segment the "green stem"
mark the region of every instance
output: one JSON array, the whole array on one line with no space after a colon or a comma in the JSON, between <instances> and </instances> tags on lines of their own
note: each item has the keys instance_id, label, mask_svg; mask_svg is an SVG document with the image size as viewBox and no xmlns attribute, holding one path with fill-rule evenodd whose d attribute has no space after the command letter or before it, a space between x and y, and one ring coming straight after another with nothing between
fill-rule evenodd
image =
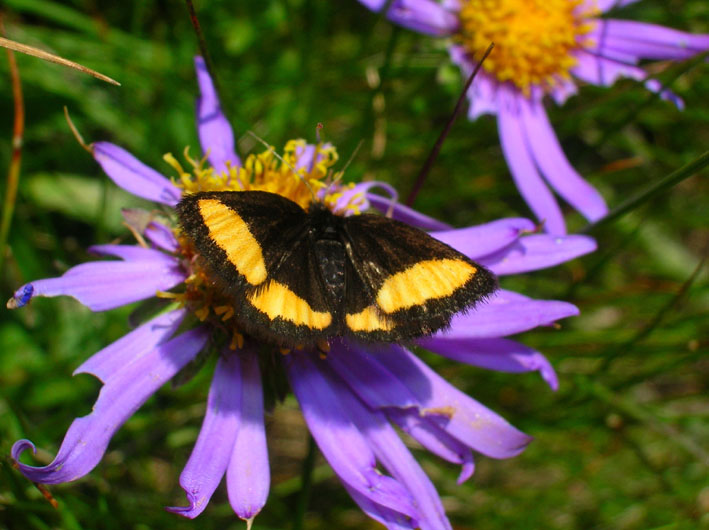
<instances>
[{"instance_id":1,"label":"green stem","mask_svg":"<svg viewBox=\"0 0 709 530\"><path fill-rule=\"evenodd\" d=\"M694 175L709 165L709 150L696 159L654 183L635 196L628 199L609 212L606 216L582 229L582 233L590 233L596 231L599 227L604 226L614 221L682 181Z\"/></svg>"},{"instance_id":2,"label":"green stem","mask_svg":"<svg viewBox=\"0 0 709 530\"><path fill-rule=\"evenodd\" d=\"M304 527L304 521L312 490L312 482L315 459L317 451L315 442L311 434L309 435L308 442L308 451L302 467L301 478L301 489L296 508L296 512L294 517L293 530L302 530Z\"/></svg>"},{"instance_id":3,"label":"green stem","mask_svg":"<svg viewBox=\"0 0 709 530\"><path fill-rule=\"evenodd\" d=\"M14 115L11 162L8 170L6 191L3 203L2 217L0 221L0 278L4 268L5 257L8 251L7 243L16 201L19 182L24 128L24 107L21 83L14 52L7 50L14 104ZM0 33L4 34L4 28L0 19Z\"/></svg>"}]
</instances>

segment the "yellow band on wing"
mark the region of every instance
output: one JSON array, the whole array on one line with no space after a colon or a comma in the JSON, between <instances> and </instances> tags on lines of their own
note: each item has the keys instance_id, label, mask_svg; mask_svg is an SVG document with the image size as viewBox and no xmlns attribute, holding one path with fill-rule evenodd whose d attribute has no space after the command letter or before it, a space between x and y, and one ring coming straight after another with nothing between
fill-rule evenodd
<instances>
[{"instance_id":1,"label":"yellow band on wing","mask_svg":"<svg viewBox=\"0 0 709 530\"><path fill-rule=\"evenodd\" d=\"M378 309L374 306L369 306L360 312L355 314L347 314L345 318L346 324L351 331L356 332L365 331L363 332L388 331L392 330L394 326L388 321L381 318L378 314Z\"/></svg>"},{"instance_id":2,"label":"yellow band on wing","mask_svg":"<svg viewBox=\"0 0 709 530\"><path fill-rule=\"evenodd\" d=\"M259 285L267 279L267 273L261 247L254 237L245 221L233 210L216 199L201 199L198 203L199 210L203 220L209 231L209 238L225 252L229 261L246 280L250 285Z\"/></svg>"},{"instance_id":3,"label":"yellow band on wing","mask_svg":"<svg viewBox=\"0 0 709 530\"><path fill-rule=\"evenodd\" d=\"M386 313L391 313L419 305L425 304L428 300L443 298L451 295L459 288L466 284L477 271L476 267L463 260L455 259L434 259L417 263L405 270L395 274L386 279L377 294L376 301L378 306Z\"/></svg>"},{"instance_id":4,"label":"yellow band on wing","mask_svg":"<svg viewBox=\"0 0 709 530\"><path fill-rule=\"evenodd\" d=\"M328 312L322 312L314 311L307 302L281 283L271 281L265 288L259 290L248 297L248 301L257 309L264 313L272 320L278 317L298 325L302 325L312 329L322 330L328 327L332 321L332 315Z\"/></svg>"}]
</instances>

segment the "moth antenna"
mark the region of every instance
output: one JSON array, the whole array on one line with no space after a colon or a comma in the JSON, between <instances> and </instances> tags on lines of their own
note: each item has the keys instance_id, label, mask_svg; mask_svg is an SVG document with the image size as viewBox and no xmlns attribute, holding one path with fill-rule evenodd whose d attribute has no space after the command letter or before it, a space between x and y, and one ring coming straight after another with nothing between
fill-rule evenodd
<instances>
[{"instance_id":1,"label":"moth antenna","mask_svg":"<svg viewBox=\"0 0 709 530\"><path fill-rule=\"evenodd\" d=\"M494 47L494 42L490 44L465 84L452 113L437 140L417 177L413 187L404 204L411 207L422 186L441 149L443 143L450 131L457 117L461 111L468 91L474 79L485 61Z\"/></svg>"},{"instance_id":2,"label":"moth antenna","mask_svg":"<svg viewBox=\"0 0 709 530\"><path fill-rule=\"evenodd\" d=\"M363 140L360 140L350 156L342 170L339 173L339 174L331 184L332 187L337 184L343 178L346 171L358 153L360 149L363 144Z\"/></svg>"},{"instance_id":3,"label":"moth antenna","mask_svg":"<svg viewBox=\"0 0 709 530\"><path fill-rule=\"evenodd\" d=\"M311 194L313 200L315 203L318 199L311 186L303 176L289 163L269 144L264 140L253 132L249 130L247 133L249 134L266 147L270 152L293 172L306 186Z\"/></svg>"}]
</instances>

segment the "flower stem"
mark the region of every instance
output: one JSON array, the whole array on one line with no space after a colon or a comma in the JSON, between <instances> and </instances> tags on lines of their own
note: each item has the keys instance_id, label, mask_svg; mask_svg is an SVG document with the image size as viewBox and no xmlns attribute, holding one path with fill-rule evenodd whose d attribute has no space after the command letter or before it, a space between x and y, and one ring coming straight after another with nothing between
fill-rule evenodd
<instances>
[{"instance_id":1,"label":"flower stem","mask_svg":"<svg viewBox=\"0 0 709 530\"><path fill-rule=\"evenodd\" d=\"M474 79L485 60L491 52L495 43L491 43L476 66L474 70L468 79L455 106L454 110L421 169L417 177L413 187L405 202L406 206L412 206L430 170L438 156L445 140L462 109L464 103L469 89Z\"/></svg>"},{"instance_id":2,"label":"flower stem","mask_svg":"<svg viewBox=\"0 0 709 530\"><path fill-rule=\"evenodd\" d=\"M606 216L587 226L580 233L590 233L614 221L682 181L694 175L709 165L709 150L694 160L663 178L652 184L635 196L628 199L609 212Z\"/></svg>"},{"instance_id":3,"label":"flower stem","mask_svg":"<svg viewBox=\"0 0 709 530\"><path fill-rule=\"evenodd\" d=\"M293 530L302 530L304 527L304 521L312 490L312 478L315 461L316 452L316 444L311 434L308 438L308 451L302 467L301 478L301 488L294 518Z\"/></svg>"},{"instance_id":4,"label":"flower stem","mask_svg":"<svg viewBox=\"0 0 709 530\"><path fill-rule=\"evenodd\" d=\"M2 274L7 250L7 242L15 206L19 181L24 129L24 107L21 82L19 72L14 53L7 48L8 60L12 87L14 106L14 115L11 159L7 177L7 182L0 225L0 275ZM4 26L0 17L0 33L4 36Z\"/></svg>"}]
</instances>

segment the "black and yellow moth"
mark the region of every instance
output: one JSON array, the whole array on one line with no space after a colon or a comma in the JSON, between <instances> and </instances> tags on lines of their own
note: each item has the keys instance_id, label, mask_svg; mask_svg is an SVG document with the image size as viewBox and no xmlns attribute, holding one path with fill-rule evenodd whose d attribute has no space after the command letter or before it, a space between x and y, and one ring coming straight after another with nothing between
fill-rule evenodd
<instances>
[{"instance_id":1,"label":"black and yellow moth","mask_svg":"<svg viewBox=\"0 0 709 530\"><path fill-rule=\"evenodd\" d=\"M454 314L470 308L496 289L496 279L491 273L462 254L418 229L384 216L368 213L346 217L334 214L321 202L313 201L307 210L283 196L263 191L219 191L194 193L183 198L176 208L183 232L190 238L211 278L232 301L238 324L244 332L279 345L311 344L337 336L347 336L366 341L402 341L430 334L449 325Z\"/></svg>"}]
</instances>

